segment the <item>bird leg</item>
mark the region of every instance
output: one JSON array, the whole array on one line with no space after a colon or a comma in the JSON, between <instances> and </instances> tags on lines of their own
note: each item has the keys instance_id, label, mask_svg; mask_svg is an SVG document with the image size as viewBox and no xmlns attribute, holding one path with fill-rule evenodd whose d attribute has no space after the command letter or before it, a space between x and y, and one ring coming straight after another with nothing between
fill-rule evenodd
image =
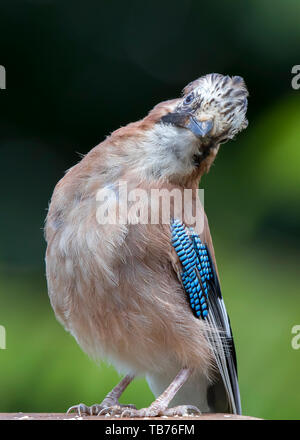
<instances>
[{"instance_id":1,"label":"bird leg","mask_svg":"<svg viewBox=\"0 0 300 440\"><path fill-rule=\"evenodd\" d=\"M126 375L120 382L120 383L113 388L112 391L107 394L103 401L99 404L95 404L89 407L82 403L73 406L68 409L67 414L68 414L74 411L78 413L78 415L103 415L108 414L112 415L115 414L119 414L126 409L131 410L136 410L135 405L129 404L121 404L118 400L124 391L134 378L134 375Z\"/></svg>"},{"instance_id":2,"label":"bird leg","mask_svg":"<svg viewBox=\"0 0 300 440\"><path fill-rule=\"evenodd\" d=\"M147 408L143 408L139 410L135 409L124 409L121 413L121 417L146 417L169 416L171 417L176 416L182 416L190 414L201 414L200 410L196 407L191 405L182 405L171 408L167 408L169 404L179 390L184 384L192 374L193 370L185 368L180 371L172 382L164 392Z\"/></svg>"}]
</instances>

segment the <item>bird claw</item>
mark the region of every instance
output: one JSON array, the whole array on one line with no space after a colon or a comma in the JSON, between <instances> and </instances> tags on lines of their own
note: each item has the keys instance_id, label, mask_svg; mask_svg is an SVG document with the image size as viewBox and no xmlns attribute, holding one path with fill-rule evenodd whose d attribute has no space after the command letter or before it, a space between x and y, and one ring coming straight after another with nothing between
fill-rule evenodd
<instances>
[{"instance_id":1,"label":"bird claw","mask_svg":"<svg viewBox=\"0 0 300 440\"><path fill-rule=\"evenodd\" d=\"M131 404L120 404L117 399L112 405L111 402L105 402L105 400L100 404L94 404L89 407L82 403L72 406L67 410L67 415L75 411L80 416L84 415L91 416L109 415L112 416L117 415L121 415L125 407L127 411L128 410L137 410L135 405Z\"/></svg>"},{"instance_id":2,"label":"bird claw","mask_svg":"<svg viewBox=\"0 0 300 440\"><path fill-rule=\"evenodd\" d=\"M103 415L115 416L118 415L122 416L122 414L124 411L124 409L129 411L133 410L137 410L136 406L132 404L122 404L118 403L117 405L113 405L113 406L103 408L98 414L98 416Z\"/></svg>"},{"instance_id":3,"label":"bird claw","mask_svg":"<svg viewBox=\"0 0 300 440\"><path fill-rule=\"evenodd\" d=\"M159 417L163 416L172 417L177 416L181 417L191 415L200 415L201 411L195 406L189 405L182 405L171 408L167 408L156 406L151 406L147 408L143 408L139 410L135 409L126 409L121 412L121 417L137 418Z\"/></svg>"},{"instance_id":4,"label":"bird claw","mask_svg":"<svg viewBox=\"0 0 300 440\"><path fill-rule=\"evenodd\" d=\"M201 415L201 411L195 406L191 405L179 405L181 406L174 407L166 410L164 413L165 416L173 417L175 416L179 416L181 417L191 415Z\"/></svg>"},{"instance_id":5,"label":"bird claw","mask_svg":"<svg viewBox=\"0 0 300 440\"><path fill-rule=\"evenodd\" d=\"M76 412L80 416L84 415L91 416L117 416L129 418L138 418L159 417L163 416L170 417L178 416L181 417L191 415L200 415L201 413L197 407L190 405L182 405L171 408L166 408L163 406L154 405L147 408L138 409L132 404L122 404L117 401L112 405L107 405L105 400L100 404L94 404L89 407L82 403L72 406L68 409L67 413Z\"/></svg>"},{"instance_id":6,"label":"bird claw","mask_svg":"<svg viewBox=\"0 0 300 440\"><path fill-rule=\"evenodd\" d=\"M91 415L90 411L90 407L89 407L82 403L79 403L81 404L71 406L67 411L66 414L69 414L76 411L79 416L84 415Z\"/></svg>"}]
</instances>

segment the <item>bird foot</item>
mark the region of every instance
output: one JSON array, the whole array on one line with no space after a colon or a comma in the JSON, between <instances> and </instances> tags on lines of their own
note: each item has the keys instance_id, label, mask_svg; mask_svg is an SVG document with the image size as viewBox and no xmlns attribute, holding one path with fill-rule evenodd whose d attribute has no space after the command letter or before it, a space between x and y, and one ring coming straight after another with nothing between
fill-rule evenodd
<instances>
[{"instance_id":1,"label":"bird foot","mask_svg":"<svg viewBox=\"0 0 300 440\"><path fill-rule=\"evenodd\" d=\"M202 413L197 407L190 405L182 405L171 408L166 408L163 406L155 405L151 405L147 408L143 408L139 410L135 409L124 409L121 413L121 417L136 418L159 417L163 416L170 417L178 416L199 415Z\"/></svg>"},{"instance_id":2,"label":"bird foot","mask_svg":"<svg viewBox=\"0 0 300 440\"><path fill-rule=\"evenodd\" d=\"M104 399L101 404L95 404L88 406L82 403L72 406L68 409L67 414L74 412L76 412L79 416L84 415L93 416L108 415L112 416L117 415L121 415L124 410L126 411L137 410L135 405L131 404L122 404L116 399L112 400L111 398L108 399Z\"/></svg>"}]
</instances>

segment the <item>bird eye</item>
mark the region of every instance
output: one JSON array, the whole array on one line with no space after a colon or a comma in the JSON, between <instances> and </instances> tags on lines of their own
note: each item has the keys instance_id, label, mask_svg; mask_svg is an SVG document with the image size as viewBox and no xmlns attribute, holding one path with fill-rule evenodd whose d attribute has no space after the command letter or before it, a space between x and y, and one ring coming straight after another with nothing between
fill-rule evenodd
<instances>
[{"instance_id":1,"label":"bird eye","mask_svg":"<svg viewBox=\"0 0 300 440\"><path fill-rule=\"evenodd\" d=\"M189 94L188 94L185 99L184 98L183 104L190 104L194 98L194 96L193 92Z\"/></svg>"}]
</instances>

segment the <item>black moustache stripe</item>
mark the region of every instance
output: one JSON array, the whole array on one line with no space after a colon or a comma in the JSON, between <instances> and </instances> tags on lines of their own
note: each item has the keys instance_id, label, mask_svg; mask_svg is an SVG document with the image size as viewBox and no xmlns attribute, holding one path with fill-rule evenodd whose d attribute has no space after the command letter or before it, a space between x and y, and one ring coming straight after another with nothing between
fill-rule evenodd
<instances>
[{"instance_id":1,"label":"black moustache stripe","mask_svg":"<svg viewBox=\"0 0 300 440\"><path fill-rule=\"evenodd\" d=\"M169 124L181 127L185 127L187 122L188 117L191 116L187 113L181 112L171 112L173 113L169 113L161 118L161 122L166 123L164 124Z\"/></svg>"}]
</instances>

